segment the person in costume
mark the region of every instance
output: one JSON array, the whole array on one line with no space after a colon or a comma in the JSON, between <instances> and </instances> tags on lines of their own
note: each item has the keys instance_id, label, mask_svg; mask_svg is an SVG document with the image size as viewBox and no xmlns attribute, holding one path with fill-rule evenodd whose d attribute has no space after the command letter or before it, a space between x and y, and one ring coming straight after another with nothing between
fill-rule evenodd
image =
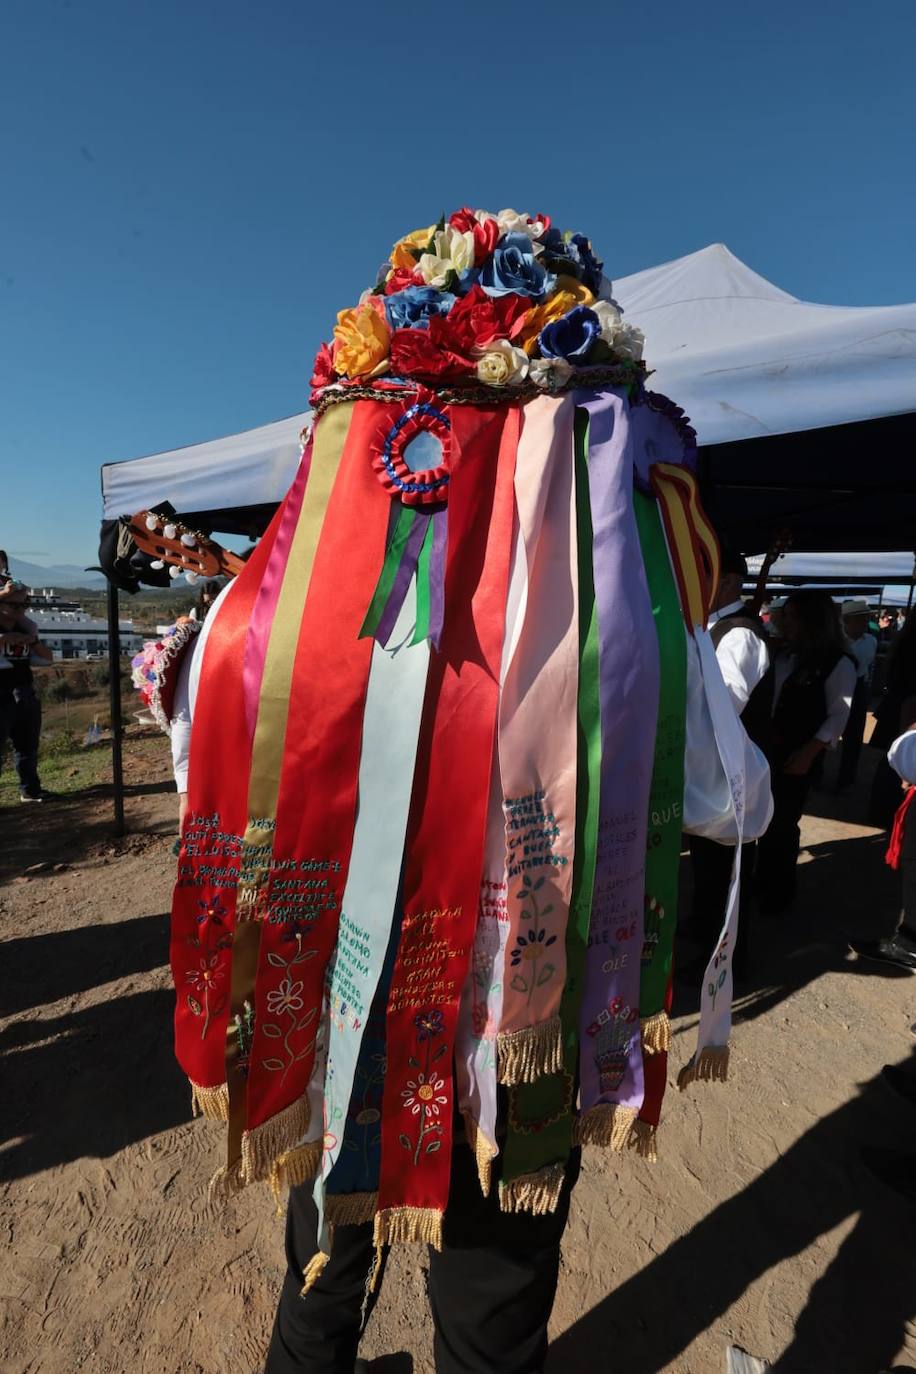
<instances>
[{"instance_id":1,"label":"person in costume","mask_svg":"<svg viewBox=\"0 0 916 1374\"><path fill-rule=\"evenodd\" d=\"M855 688L856 668L846 644L836 604L826 591L802 590L787 597L782 617L785 647L775 660L771 744L774 809L773 821L758 847L757 883L765 908L775 914L786 909L794 899L800 836L799 824L812 779L812 771L825 751L835 747L846 725Z\"/></svg>"},{"instance_id":2,"label":"person in costume","mask_svg":"<svg viewBox=\"0 0 916 1374\"><path fill-rule=\"evenodd\" d=\"M856 682L850 712L843 734L837 785L839 789L847 788L855 783L864 735L868 703L877 652L877 639L869 630L869 615L867 602L863 600L847 600L842 607L843 627L856 668Z\"/></svg>"},{"instance_id":3,"label":"person in costume","mask_svg":"<svg viewBox=\"0 0 916 1374\"><path fill-rule=\"evenodd\" d=\"M749 737L768 754L773 695L773 684L766 630L758 617L747 612L741 593L748 571L745 559L738 551L723 549L717 606L710 616L710 632L725 684L736 710ZM689 840L694 886L690 932L700 941L704 954L695 967L694 981L700 981L705 971L706 961L719 936L728 900L733 858L730 848L700 835L691 835ZM748 901L753 880L756 854L753 841L744 846L741 873L741 918L734 966L737 977L746 977L748 961Z\"/></svg>"},{"instance_id":4,"label":"person in costume","mask_svg":"<svg viewBox=\"0 0 916 1374\"><path fill-rule=\"evenodd\" d=\"M208 618L190 669L190 767L172 919L176 1049L200 1113L226 1122L226 1154L210 1190L221 1199L260 1179L289 1189L286 1274L266 1371L350 1371L390 1244L427 1244L438 1371L541 1370L566 1218L583 1145L654 1155L665 1086L681 831L687 826L732 834L735 854L769 816L768 776L746 777L746 736L731 706L705 625L717 587L719 547L697 498L694 433L677 405L647 389L640 331L623 319L589 239L557 230L547 216L465 209L403 237L357 305L342 311L314 366L312 427L293 485L256 550ZM737 903L732 897L704 979L696 1048L678 1082L726 1077ZM688 757L701 755L715 776L700 815L684 779Z\"/></svg>"}]
</instances>

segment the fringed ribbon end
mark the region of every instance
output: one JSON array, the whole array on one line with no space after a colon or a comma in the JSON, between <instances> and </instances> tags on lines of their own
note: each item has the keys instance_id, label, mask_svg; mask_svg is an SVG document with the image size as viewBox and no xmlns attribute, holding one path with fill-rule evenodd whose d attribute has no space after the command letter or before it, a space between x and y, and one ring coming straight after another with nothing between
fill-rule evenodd
<instances>
[{"instance_id":1,"label":"fringed ribbon end","mask_svg":"<svg viewBox=\"0 0 916 1374\"><path fill-rule=\"evenodd\" d=\"M532 1083L542 1076L561 1072L563 1066L560 1016L556 1016L537 1025L517 1030L497 1033L497 1045L498 1081L505 1086L516 1086L522 1083Z\"/></svg>"},{"instance_id":2,"label":"fringed ribbon end","mask_svg":"<svg viewBox=\"0 0 916 1374\"><path fill-rule=\"evenodd\" d=\"M348 1194L325 1194L324 1205L324 1212L329 1226L333 1228L344 1225L362 1225L372 1221L377 1209L378 1201L378 1192L359 1192Z\"/></svg>"},{"instance_id":3,"label":"fringed ribbon end","mask_svg":"<svg viewBox=\"0 0 916 1374\"><path fill-rule=\"evenodd\" d=\"M637 1118L633 1125L628 1142L629 1148L634 1150L641 1157L652 1163L657 1162L657 1126Z\"/></svg>"},{"instance_id":4,"label":"fringed ribbon end","mask_svg":"<svg viewBox=\"0 0 916 1374\"><path fill-rule=\"evenodd\" d=\"M303 1272L303 1285L300 1291L300 1296L305 1297L323 1272L330 1258L328 1254L318 1251L311 1259Z\"/></svg>"},{"instance_id":5,"label":"fringed ribbon end","mask_svg":"<svg viewBox=\"0 0 916 1374\"><path fill-rule=\"evenodd\" d=\"M229 1104L228 1087L225 1082L215 1087L204 1087L196 1084L191 1081L192 1095L192 1112L194 1116L201 1116L206 1119L228 1121L229 1113Z\"/></svg>"},{"instance_id":6,"label":"fringed ribbon end","mask_svg":"<svg viewBox=\"0 0 916 1374\"><path fill-rule=\"evenodd\" d=\"M707 1046L691 1059L689 1063L682 1068L678 1076L677 1082L679 1090L684 1091L693 1081L726 1081L728 1076L729 1056L729 1046Z\"/></svg>"},{"instance_id":7,"label":"fringed ribbon end","mask_svg":"<svg viewBox=\"0 0 916 1374\"><path fill-rule=\"evenodd\" d=\"M668 1015L665 1011L661 1011L641 1021L641 1035L643 1052L649 1055L668 1052L670 1048L670 1021Z\"/></svg>"},{"instance_id":8,"label":"fringed ribbon end","mask_svg":"<svg viewBox=\"0 0 916 1374\"><path fill-rule=\"evenodd\" d=\"M386 1245L415 1242L429 1244L438 1250L442 1248L443 1213L437 1209L404 1206L381 1210L375 1214L374 1233L374 1243L377 1251Z\"/></svg>"},{"instance_id":9,"label":"fringed ribbon end","mask_svg":"<svg viewBox=\"0 0 916 1374\"><path fill-rule=\"evenodd\" d=\"M492 1185L492 1164L499 1152L497 1145L488 1139L468 1110L462 1112L468 1144L474 1155L481 1189L483 1196L488 1198Z\"/></svg>"},{"instance_id":10,"label":"fringed ribbon end","mask_svg":"<svg viewBox=\"0 0 916 1374\"><path fill-rule=\"evenodd\" d=\"M221 1205L244 1190L246 1181L242 1173L241 1161L236 1161L232 1164L221 1168L213 1175L210 1181L208 1191L208 1200L211 1205Z\"/></svg>"},{"instance_id":11,"label":"fringed ribbon end","mask_svg":"<svg viewBox=\"0 0 916 1374\"><path fill-rule=\"evenodd\" d=\"M614 1104L608 1105L600 1104L586 1111L577 1121L574 1133L575 1143L582 1145L596 1145L620 1152L625 1149L638 1114L636 1108Z\"/></svg>"},{"instance_id":12,"label":"fringed ribbon end","mask_svg":"<svg viewBox=\"0 0 916 1374\"><path fill-rule=\"evenodd\" d=\"M565 1176L564 1164L559 1163L547 1166L533 1174L523 1175L508 1182L499 1182L499 1202L501 1211L509 1213L529 1212L535 1215L543 1215L553 1212L557 1207Z\"/></svg>"},{"instance_id":13,"label":"fringed ribbon end","mask_svg":"<svg viewBox=\"0 0 916 1374\"><path fill-rule=\"evenodd\" d=\"M307 1096L303 1096L288 1107L265 1122L243 1134L241 1154L242 1173L246 1183L268 1179L282 1156L295 1150L308 1129L310 1115Z\"/></svg>"},{"instance_id":14,"label":"fringed ribbon end","mask_svg":"<svg viewBox=\"0 0 916 1374\"><path fill-rule=\"evenodd\" d=\"M319 1140L301 1145L280 1155L271 1166L269 1180L271 1188L278 1201L282 1190L300 1185L315 1178L320 1169L322 1154L322 1142Z\"/></svg>"}]
</instances>

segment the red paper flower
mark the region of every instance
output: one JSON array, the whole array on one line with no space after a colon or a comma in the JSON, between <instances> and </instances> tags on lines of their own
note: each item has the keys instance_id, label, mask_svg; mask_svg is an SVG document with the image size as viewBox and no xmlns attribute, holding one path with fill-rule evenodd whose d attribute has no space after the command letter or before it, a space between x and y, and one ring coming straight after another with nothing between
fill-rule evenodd
<instances>
[{"instance_id":1,"label":"red paper flower","mask_svg":"<svg viewBox=\"0 0 916 1374\"><path fill-rule=\"evenodd\" d=\"M447 316L430 320L429 336L439 347L470 358L475 347L480 347L495 340L508 338L515 321L531 309L531 300L513 293L498 297L490 297L479 285L475 285L465 296L458 300Z\"/></svg>"},{"instance_id":2,"label":"red paper flower","mask_svg":"<svg viewBox=\"0 0 916 1374\"><path fill-rule=\"evenodd\" d=\"M450 216L449 224L460 232L472 231L474 237L475 255L475 265L479 265L489 257L498 243L502 231L497 221L490 217L481 222L477 220L473 211L468 207L464 207Z\"/></svg>"},{"instance_id":3,"label":"red paper flower","mask_svg":"<svg viewBox=\"0 0 916 1374\"><path fill-rule=\"evenodd\" d=\"M321 346L316 356L310 384L313 389L319 389L333 382L337 377L333 364L333 357L329 346L325 341Z\"/></svg>"},{"instance_id":4,"label":"red paper flower","mask_svg":"<svg viewBox=\"0 0 916 1374\"><path fill-rule=\"evenodd\" d=\"M419 376L452 380L463 378L475 369L476 365L472 359L450 349L442 340L434 338L432 326L440 321L435 316L430 322L430 329L398 329L391 334L390 361L391 371L397 376Z\"/></svg>"},{"instance_id":5,"label":"red paper flower","mask_svg":"<svg viewBox=\"0 0 916 1374\"><path fill-rule=\"evenodd\" d=\"M384 295L390 295L401 291L410 286L425 286L425 281L417 272L404 268L395 268L384 286Z\"/></svg>"}]
</instances>

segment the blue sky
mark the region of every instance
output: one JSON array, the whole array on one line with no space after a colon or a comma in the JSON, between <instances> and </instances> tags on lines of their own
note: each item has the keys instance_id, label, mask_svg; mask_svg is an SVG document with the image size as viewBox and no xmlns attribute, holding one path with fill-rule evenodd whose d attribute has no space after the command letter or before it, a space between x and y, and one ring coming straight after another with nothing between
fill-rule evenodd
<instances>
[{"instance_id":1,"label":"blue sky","mask_svg":"<svg viewBox=\"0 0 916 1374\"><path fill-rule=\"evenodd\" d=\"M819 0L745 7L726 2L572 6L540 3L415 6L357 3L316 6L301 0L5 0L0 35L0 441L4 492L0 544L34 562L94 562L99 514L99 465L236 431L306 408L311 359L340 307L353 304L397 236L464 203L547 211L559 224L589 233L614 278L720 240L761 273L796 295L831 303L887 303L916 299L913 54L916 43L916 4L891 0L869 11Z\"/></svg>"}]
</instances>

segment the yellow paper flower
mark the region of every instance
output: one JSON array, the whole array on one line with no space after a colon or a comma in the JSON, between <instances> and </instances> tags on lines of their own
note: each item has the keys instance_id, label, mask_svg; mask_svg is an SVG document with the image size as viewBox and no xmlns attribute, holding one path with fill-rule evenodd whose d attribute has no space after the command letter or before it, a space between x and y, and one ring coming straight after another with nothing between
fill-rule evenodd
<instances>
[{"instance_id":1,"label":"yellow paper flower","mask_svg":"<svg viewBox=\"0 0 916 1374\"><path fill-rule=\"evenodd\" d=\"M545 325L560 319L577 305L591 306L595 299L594 294L578 280L569 276L562 275L557 277L557 290L541 305L536 306L523 317L518 333L513 336L513 343L523 348L530 357L536 350L538 337Z\"/></svg>"},{"instance_id":2,"label":"yellow paper flower","mask_svg":"<svg viewBox=\"0 0 916 1374\"><path fill-rule=\"evenodd\" d=\"M412 248L422 253L436 232L436 226L432 225L424 229L419 229L407 235L396 243L391 254L390 261L392 268L406 268L411 270L416 268L417 258L414 253L408 251Z\"/></svg>"},{"instance_id":3,"label":"yellow paper flower","mask_svg":"<svg viewBox=\"0 0 916 1374\"><path fill-rule=\"evenodd\" d=\"M337 344L334 356L334 367L338 373L350 378L367 376L374 377L387 370L389 357L389 332L386 322L372 305L365 304L339 312L333 335Z\"/></svg>"}]
</instances>

